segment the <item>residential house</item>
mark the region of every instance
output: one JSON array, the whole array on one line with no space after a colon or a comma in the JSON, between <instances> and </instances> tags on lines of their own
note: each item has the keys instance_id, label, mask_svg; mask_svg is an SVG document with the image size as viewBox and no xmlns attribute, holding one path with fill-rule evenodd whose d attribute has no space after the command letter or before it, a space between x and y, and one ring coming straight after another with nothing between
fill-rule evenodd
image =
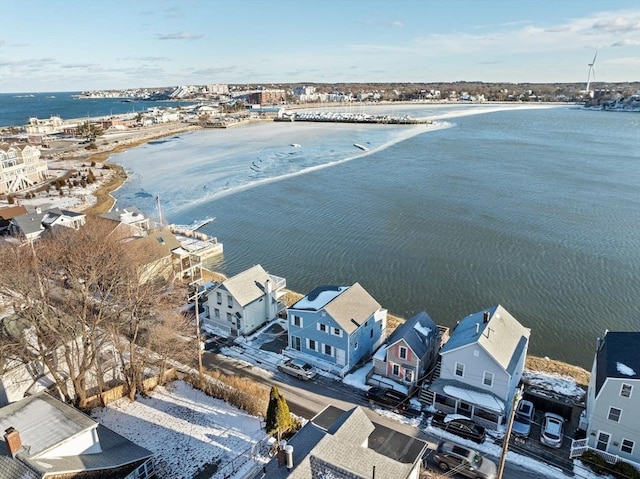
<instances>
[{"instance_id":1,"label":"residential house","mask_svg":"<svg viewBox=\"0 0 640 479\"><path fill-rule=\"evenodd\" d=\"M435 366L440 348L441 340L441 334L440 330L427 313L423 311L412 317L396 328L386 341L373 356L373 379L380 376L398 383L410 391L414 389L422 378ZM372 384L379 385L382 380L375 380Z\"/></svg>"},{"instance_id":2,"label":"residential house","mask_svg":"<svg viewBox=\"0 0 640 479\"><path fill-rule=\"evenodd\" d=\"M47 161L40 160L41 153L39 149L31 145L23 143L8 143L4 142L0 144L0 194L9 194L21 191L29 188L46 180L48 173Z\"/></svg>"},{"instance_id":3,"label":"residential house","mask_svg":"<svg viewBox=\"0 0 640 479\"><path fill-rule=\"evenodd\" d=\"M0 475L3 479L46 478L62 479L66 478L89 479L105 477L123 479L143 479L154 477L153 453L124 438L72 407L42 392L0 408L0 431L5 431L0 446ZM27 475L21 475L27 470L31 472Z\"/></svg>"},{"instance_id":4,"label":"residential house","mask_svg":"<svg viewBox=\"0 0 640 479\"><path fill-rule=\"evenodd\" d=\"M530 329L524 328L502 305L496 305L468 316L459 322L451 334L450 339L442 348L440 354L440 370L435 380L422 392L421 399L429 406L433 406L447 413L457 413L471 418L483 426L494 429L506 422L515 392L520 382L529 343Z\"/></svg>"},{"instance_id":5,"label":"residential house","mask_svg":"<svg viewBox=\"0 0 640 479\"><path fill-rule=\"evenodd\" d=\"M316 365L327 368L340 375L344 375L362 361L367 360L383 341L386 335L387 312L358 282L350 286L322 286L313 290L287 310L288 330L288 349L295 354L299 352L316 359Z\"/></svg>"},{"instance_id":6,"label":"residential house","mask_svg":"<svg viewBox=\"0 0 640 479\"><path fill-rule=\"evenodd\" d=\"M286 306L278 300L284 294L283 290L286 285L286 280L268 273L259 265L255 265L208 290L205 305L205 311L209 311L203 317L203 328L214 331L217 329L231 336L246 335L250 334L266 323L275 319Z\"/></svg>"},{"instance_id":7,"label":"residential house","mask_svg":"<svg viewBox=\"0 0 640 479\"><path fill-rule=\"evenodd\" d=\"M77 230L86 223L86 215L68 210L63 210L59 208L52 208L48 210L42 211L38 207L37 212L16 216L12 219L8 229L9 233L13 236L28 241L32 241L40 237L46 230L50 231L57 227L67 227Z\"/></svg>"},{"instance_id":8,"label":"residential house","mask_svg":"<svg viewBox=\"0 0 640 479\"><path fill-rule=\"evenodd\" d=\"M11 221L14 217L23 215L28 214L27 208L21 205L17 205L0 209L0 236L7 235L9 234L9 228Z\"/></svg>"},{"instance_id":9,"label":"residential house","mask_svg":"<svg viewBox=\"0 0 640 479\"><path fill-rule=\"evenodd\" d=\"M573 442L571 456L575 457L582 453L584 449L590 449L599 453L609 462L614 463L619 458L640 467L640 331L635 332L606 332L603 338L598 340L588 389L586 409L587 432L586 439ZM577 454L573 454L578 447L582 448Z\"/></svg>"},{"instance_id":10,"label":"residential house","mask_svg":"<svg viewBox=\"0 0 640 479\"><path fill-rule=\"evenodd\" d=\"M362 409L358 406L346 411L333 406L328 406L305 424L292 438L265 467L263 477L271 479L285 478L290 479L319 479L323 478L348 479L418 479L422 457L428 445L423 441L395 430L370 421Z\"/></svg>"},{"instance_id":11,"label":"residential house","mask_svg":"<svg viewBox=\"0 0 640 479\"><path fill-rule=\"evenodd\" d=\"M106 213L100 215L100 217L122 224L126 225L132 236L146 236L150 229L150 223L148 218L135 206L120 209L117 207Z\"/></svg>"}]
</instances>

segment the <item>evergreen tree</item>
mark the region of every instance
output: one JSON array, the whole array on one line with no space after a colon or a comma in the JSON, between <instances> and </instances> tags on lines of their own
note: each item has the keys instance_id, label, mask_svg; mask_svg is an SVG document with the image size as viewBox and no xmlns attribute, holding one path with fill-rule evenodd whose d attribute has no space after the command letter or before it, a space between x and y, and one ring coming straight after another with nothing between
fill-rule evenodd
<instances>
[{"instance_id":1,"label":"evergreen tree","mask_svg":"<svg viewBox=\"0 0 640 479\"><path fill-rule=\"evenodd\" d=\"M282 433L289 431L295 427L295 423L291 416L288 405L285 398L280 392L277 386L272 386L270 393L270 398L266 416L266 429L267 433L276 435L278 441L280 441Z\"/></svg>"}]
</instances>

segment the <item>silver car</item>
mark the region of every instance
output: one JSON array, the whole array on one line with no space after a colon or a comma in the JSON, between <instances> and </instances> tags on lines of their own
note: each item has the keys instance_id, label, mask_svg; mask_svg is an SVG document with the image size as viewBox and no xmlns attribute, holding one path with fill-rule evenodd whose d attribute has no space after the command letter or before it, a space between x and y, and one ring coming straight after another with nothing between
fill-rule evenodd
<instances>
[{"instance_id":1,"label":"silver car","mask_svg":"<svg viewBox=\"0 0 640 479\"><path fill-rule=\"evenodd\" d=\"M295 377L302 380L308 380L315 377L316 373L315 369L307 363L299 359L293 359L289 358L283 360L278 364L277 369L282 372L286 373Z\"/></svg>"},{"instance_id":2,"label":"silver car","mask_svg":"<svg viewBox=\"0 0 640 479\"><path fill-rule=\"evenodd\" d=\"M530 435L531 427L534 417L535 410L532 402L525 400L520 400L515 412L512 428L513 434L520 437L527 437Z\"/></svg>"},{"instance_id":3,"label":"silver car","mask_svg":"<svg viewBox=\"0 0 640 479\"><path fill-rule=\"evenodd\" d=\"M441 470L446 472L449 471L455 474L460 474L475 479L495 479L497 474L497 465L493 462L474 450L467 447L444 441L439 443L434 458Z\"/></svg>"},{"instance_id":4,"label":"silver car","mask_svg":"<svg viewBox=\"0 0 640 479\"><path fill-rule=\"evenodd\" d=\"M550 447L558 448L562 447L563 439L564 418L554 413L547 412L545 413L540 438L541 443Z\"/></svg>"}]
</instances>

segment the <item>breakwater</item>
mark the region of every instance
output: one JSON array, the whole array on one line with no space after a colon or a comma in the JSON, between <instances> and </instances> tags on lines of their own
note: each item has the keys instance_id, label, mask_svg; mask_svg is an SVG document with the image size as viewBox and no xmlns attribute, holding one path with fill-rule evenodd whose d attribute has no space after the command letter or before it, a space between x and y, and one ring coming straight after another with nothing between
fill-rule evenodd
<instances>
[{"instance_id":1,"label":"breakwater","mask_svg":"<svg viewBox=\"0 0 640 479\"><path fill-rule=\"evenodd\" d=\"M289 114L285 114L275 120L278 121L296 121L319 122L344 123L367 124L392 124L405 125L432 124L432 120L424 118L416 118L406 115L402 116L384 115L375 115L363 113L325 112L297 112Z\"/></svg>"}]
</instances>

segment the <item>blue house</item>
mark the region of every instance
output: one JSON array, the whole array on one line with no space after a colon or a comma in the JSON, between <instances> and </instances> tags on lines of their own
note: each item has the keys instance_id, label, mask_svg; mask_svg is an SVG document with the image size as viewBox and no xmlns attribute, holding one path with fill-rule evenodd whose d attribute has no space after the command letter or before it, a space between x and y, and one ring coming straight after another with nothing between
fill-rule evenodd
<instances>
[{"instance_id":1,"label":"blue house","mask_svg":"<svg viewBox=\"0 0 640 479\"><path fill-rule=\"evenodd\" d=\"M292 353L299 352L318 360L315 365L326 368L340 375L344 375L360 362L369 358L386 337L386 326L387 312L358 282L350 286L323 286L316 288L287 310L288 328L288 348Z\"/></svg>"}]
</instances>

